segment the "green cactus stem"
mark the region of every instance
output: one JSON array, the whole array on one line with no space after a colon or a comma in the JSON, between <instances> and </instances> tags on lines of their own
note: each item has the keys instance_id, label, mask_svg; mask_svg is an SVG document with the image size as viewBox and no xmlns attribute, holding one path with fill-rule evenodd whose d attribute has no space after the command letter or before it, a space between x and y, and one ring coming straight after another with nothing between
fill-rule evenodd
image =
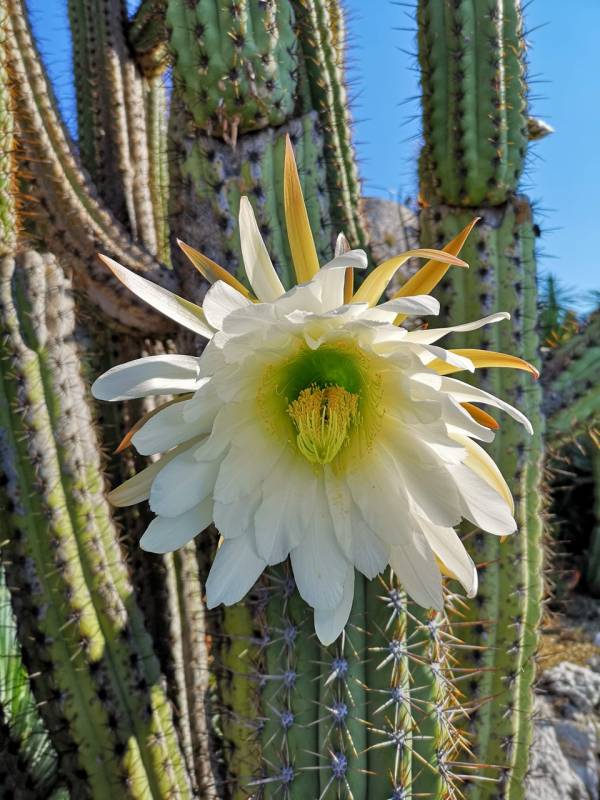
<instances>
[{"instance_id":1,"label":"green cactus stem","mask_svg":"<svg viewBox=\"0 0 600 800\"><path fill-rule=\"evenodd\" d=\"M548 432L555 445L561 439L568 440L594 426L600 418L600 394L597 389L600 370L600 311L594 311L578 333L573 336L561 346L550 350L545 357L543 376L545 394L544 399L548 425Z\"/></svg>"},{"instance_id":2,"label":"green cactus stem","mask_svg":"<svg viewBox=\"0 0 600 800\"><path fill-rule=\"evenodd\" d=\"M154 313L135 299L112 279L107 277L106 270L95 258L99 250L109 254L172 290L177 290L177 281L171 271L158 265L154 257L131 240L131 236L99 199L97 191L81 168L66 130L59 116L51 87L44 72L21 0L11 0L6 4L7 18L3 26L13 87L13 107L19 110L20 129L24 132L19 141L20 171L29 186L27 194L28 202L29 233L52 248L74 271L76 287L81 290L110 317L124 326L151 335L160 335L171 329L164 317Z\"/></svg>"},{"instance_id":3,"label":"green cactus stem","mask_svg":"<svg viewBox=\"0 0 600 800\"><path fill-rule=\"evenodd\" d=\"M28 252L19 259L5 258L2 264L1 299L5 338L2 343L2 468L6 477L7 539L3 549L25 663L33 677L32 688L52 740L61 758L60 770L67 770L71 788L82 796L113 797L117 785L125 797L191 796L190 786L158 668L117 543L118 539L105 500L93 427L87 406L73 338L74 318L69 286L53 258Z\"/></svg>"},{"instance_id":4,"label":"green cactus stem","mask_svg":"<svg viewBox=\"0 0 600 800\"><path fill-rule=\"evenodd\" d=\"M29 677L22 660L21 649L16 637L16 625L3 568L0 575L0 796L29 800L50 795L57 782L57 757L41 718L29 685Z\"/></svg>"},{"instance_id":5,"label":"green cactus stem","mask_svg":"<svg viewBox=\"0 0 600 800\"><path fill-rule=\"evenodd\" d=\"M515 800L523 796L531 733L532 687L543 584L542 566L541 475L542 437L544 424L541 412L541 390L528 375L510 370L481 370L476 373L477 384L519 407L531 420L535 433L530 438L519 425L503 416L490 451L508 482L515 499L519 532L503 541L475 530L468 533L467 541L475 561L479 565L480 585L477 597L460 614L461 636L470 647L456 651L457 668L465 674L464 690L475 706L469 728L477 762L501 768L484 771L482 776L500 781L474 783L469 796L480 800L499 797ZM530 209L524 198L517 198L501 207L464 210L446 206L434 206L421 212L422 241L435 247L461 230L476 215L482 217L460 254L471 266L459 275L448 273L439 295L444 316L451 323L503 310L510 312L513 320L463 335L453 335L447 345L475 347L516 354L535 364L538 360L537 352L534 238Z\"/></svg>"},{"instance_id":6,"label":"green cactus stem","mask_svg":"<svg viewBox=\"0 0 600 800\"><path fill-rule=\"evenodd\" d=\"M420 164L421 194L427 202L471 207L502 204L516 189L522 170L528 137L524 56L525 44L519 3L510 0L494 3L483 0L458 0L453 3L421 0L417 5L419 57L421 71L423 131L425 138Z\"/></svg>"}]
</instances>

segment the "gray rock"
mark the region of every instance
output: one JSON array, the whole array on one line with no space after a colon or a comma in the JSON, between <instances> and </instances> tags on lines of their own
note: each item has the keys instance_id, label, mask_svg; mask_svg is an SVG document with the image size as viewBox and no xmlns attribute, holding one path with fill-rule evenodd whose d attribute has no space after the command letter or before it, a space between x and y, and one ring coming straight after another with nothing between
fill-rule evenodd
<instances>
[{"instance_id":1,"label":"gray rock","mask_svg":"<svg viewBox=\"0 0 600 800\"><path fill-rule=\"evenodd\" d=\"M536 698L536 722L532 746L530 774L527 781L527 800L560 800L598 800L600 787L598 758L599 736L597 710L600 705L600 675L592 670L569 662L563 662L542 674L539 685L544 695Z\"/></svg>"},{"instance_id":2,"label":"gray rock","mask_svg":"<svg viewBox=\"0 0 600 800\"><path fill-rule=\"evenodd\" d=\"M526 783L526 800L592 800L596 796L590 794L585 784L571 766L561 748L556 731L550 719L544 717L545 711L551 712L550 708L546 709L545 704L538 698L535 705L540 717L535 727L532 745L530 767Z\"/></svg>"},{"instance_id":3,"label":"gray rock","mask_svg":"<svg viewBox=\"0 0 600 800\"><path fill-rule=\"evenodd\" d=\"M592 713L600 704L600 675L588 668L568 662L563 662L548 670L541 676L540 687L550 695L560 698L567 698L573 706L573 711L583 713Z\"/></svg>"}]
</instances>

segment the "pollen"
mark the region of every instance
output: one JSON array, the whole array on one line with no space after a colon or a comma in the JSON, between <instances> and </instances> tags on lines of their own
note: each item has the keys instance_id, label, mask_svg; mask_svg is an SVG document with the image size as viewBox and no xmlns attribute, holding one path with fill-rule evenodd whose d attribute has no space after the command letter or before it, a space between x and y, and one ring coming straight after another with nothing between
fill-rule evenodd
<instances>
[{"instance_id":1,"label":"pollen","mask_svg":"<svg viewBox=\"0 0 600 800\"><path fill-rule=\"evenodd\" d=\"M297 432L297 445L304 458L313 463L326 464L331 462L348 440L352 427L358 419L359 395L351 393L338 385L322 387L311 385L301 391L297 398L288 405L287 411L293 422Z\"/></svg>"}]
</instances>

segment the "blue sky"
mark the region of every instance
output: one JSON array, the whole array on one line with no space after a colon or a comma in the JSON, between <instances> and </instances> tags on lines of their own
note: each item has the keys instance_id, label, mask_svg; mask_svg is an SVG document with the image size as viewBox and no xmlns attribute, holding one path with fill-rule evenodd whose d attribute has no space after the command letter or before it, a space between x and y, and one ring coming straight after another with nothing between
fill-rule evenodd
<instances>
[{"instance_id":1,"label":"blue sky","mask_svg":"<svg viewBox=\"0 0 600 800\"><path fill-rule=\"evenodd\" d=\"M600 26L600 2L596 0L534 0L526 9L526 26L528 30L532 112L554 126L556 133L534 146L522 186L535 204L537 220L542 229L540 271L553 271L564 283L577 291L579 308L587 309L586 292L600 289L600 250L598 246L600 222L600 159L598 152L600 137L600 47L596 36ZM355 120L355 138L365 193L402 199L416 195L416 164L419 146L418 101L409 102L418 92L418 77L414 58L415 42L413 12L405 4L379 0L346 0L349 30L350 88ZM34 27L66 119L72 129L75 121L65 0L29 0Z\"/></svg>"}]
</instances>

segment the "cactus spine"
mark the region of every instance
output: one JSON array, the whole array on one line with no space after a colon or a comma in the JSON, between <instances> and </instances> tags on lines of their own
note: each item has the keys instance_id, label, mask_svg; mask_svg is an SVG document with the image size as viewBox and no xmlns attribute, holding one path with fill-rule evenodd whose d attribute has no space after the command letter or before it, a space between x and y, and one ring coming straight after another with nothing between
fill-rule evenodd
<instances>
[{"instance_id":1,"label":"cactus spine","mask_svg":"<svg viewBox=\"0 0 600 800\"><path fill-rule=\"evenodd\" d=\"M453 336L453 344L501 351L508 348L536 364L537 352L534 236L530 208L525 198L515 195L524 160L527 133L524 43L519 1L438 3L421 0L418 5L419 42L425 139L421 159L421 193L425 207L421 214L421 240L432 247L456 234L475 215L482 219L463 251L471 268L463 274L449 274L440 294L443 314L450 321L477 318L501 309L512 313L512 327L495 326L463 337ZM532 686L542 586L542 523L540 515L542 432L540 387L514 373L483 371L481 385L519 405L528 414L535 431L533 439L526 438L516 424L504 418L491 450L516 499L520 532L505 543L472 531L468 536L475 560L480 566L480 590L474 601L461 611L463 637L472 646L457 653L457 668L466 675L465 687L475 703L469 728L477 761L500 767L483 773L493 781L472 783L470 798L523 798L531 732Z\"/></svg>"}]
</instances>

